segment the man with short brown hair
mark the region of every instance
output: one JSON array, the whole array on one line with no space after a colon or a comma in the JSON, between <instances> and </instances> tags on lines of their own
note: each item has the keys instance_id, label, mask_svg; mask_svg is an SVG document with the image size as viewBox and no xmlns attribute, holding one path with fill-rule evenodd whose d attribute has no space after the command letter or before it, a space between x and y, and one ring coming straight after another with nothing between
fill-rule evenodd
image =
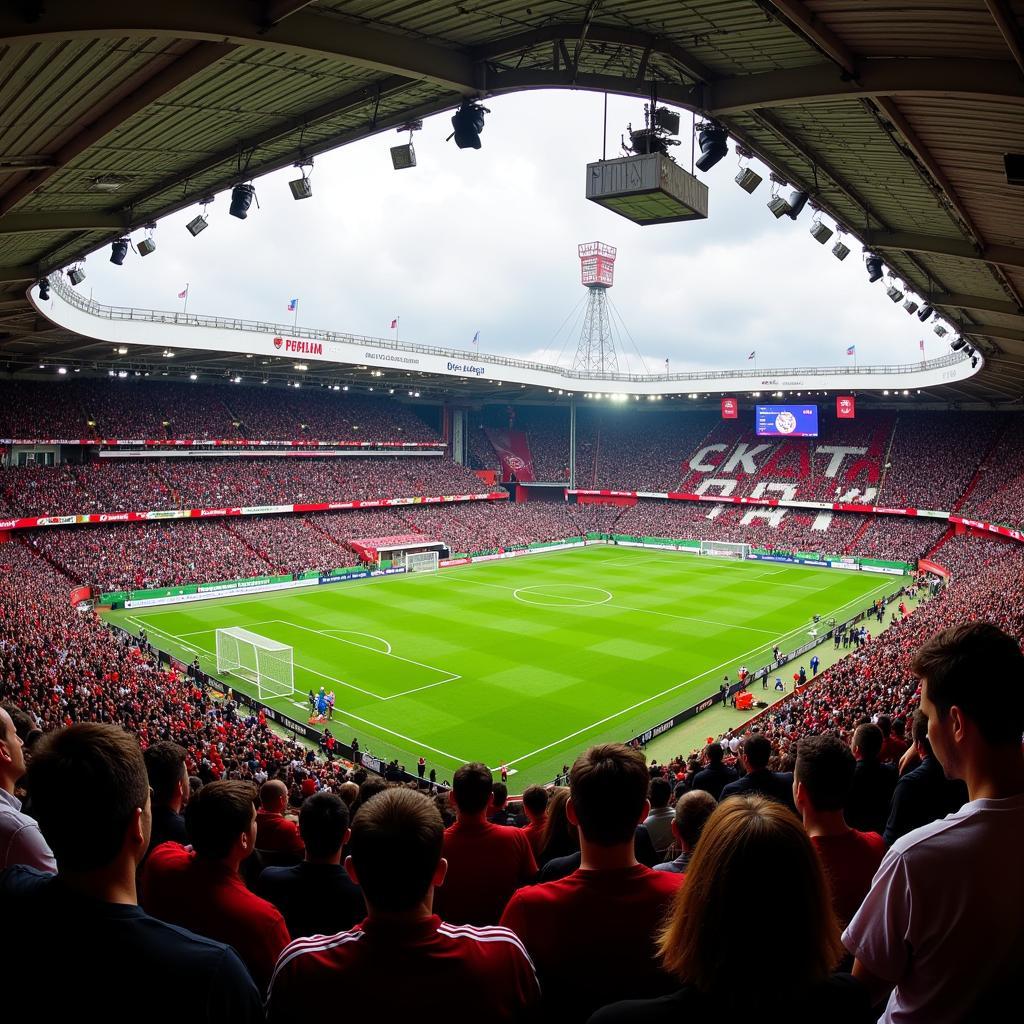
<instances>
[{"instance_id":1,"label":"man with short brown hair","mask_svg":"<svg viewBox=\"0 0 1024 1024\"><path fill-rule=\"evenodd\" d=\"M543 1004L547 1017L562 1022L585 1021L596 1008L623 999L659 995L673 990L677 985L658 965L655 944L663 915L684 879L679 873L653 871L636 860L634 845L635 827L649 814L649 775L643 753L622 744L602 744L577 757L570 773L570 797L566 807L569 822L579 827L581 868L563 879L519 890L511 899L501 922L519 935L537 967L542 982Z\"/></svg>"},{"instance_id":2,"label":"man with short brown hair","mask_svg":"<svg viewBox=\"0 0 1024 1024\"><path fill-rule=\"evenodd\" d=\"M245 782L220 780L204 786L187 806L186 825L193 845L187 848L177 843L165 843L150 852L142 874L143 905L154 915L235 947L261 992L265 992L279 952L291 940L283 916L273 905L248 891L239 873L240 864L254 851L256 826L253 785Z\"/></svg>"},{"instance_id":3,"label":"man with short brown hair","mask_svg":"<svg viewBox=\"0 0 1024 1024\"><path fill-rule=\"evenodd\" d=\"M353 882L361 885L367 906L367 919L351 931L296 940L281 953L270 987L267 1007L269 1024L306 1024L323 1016L323 1006L343 1006L348 1017L386 1021L442 1020L449 1024L521 1021L537 1003L539 995L534 969L519 939L506 928L447 924L432 912L435 888L443 884L447 865L441 855L446 836L440 814L433 800L409 789L393 788L378 794L360 808L353 821L349 856L345 866Z\"/></svg>"}]
</instances>

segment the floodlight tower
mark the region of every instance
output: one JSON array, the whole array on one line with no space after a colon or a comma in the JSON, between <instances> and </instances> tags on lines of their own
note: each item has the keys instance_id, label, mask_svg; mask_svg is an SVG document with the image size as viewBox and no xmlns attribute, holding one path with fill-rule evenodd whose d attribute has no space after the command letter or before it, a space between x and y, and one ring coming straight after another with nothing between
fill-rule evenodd
<instances>
[{"instance_id":1,"label":"floodlight tower","mask_svg":"<svg viewBox=\"0 0 1024 1024\"><path fill-rule=\"evenodd\" d=\"M581 263L581 283L588 288L589 293L582 331L572 369L602 372L618 372L617 355L609 321L607 291L613 284L616 248L601 242L579 244L578 252Z\"/></svg>"}]
</instances>

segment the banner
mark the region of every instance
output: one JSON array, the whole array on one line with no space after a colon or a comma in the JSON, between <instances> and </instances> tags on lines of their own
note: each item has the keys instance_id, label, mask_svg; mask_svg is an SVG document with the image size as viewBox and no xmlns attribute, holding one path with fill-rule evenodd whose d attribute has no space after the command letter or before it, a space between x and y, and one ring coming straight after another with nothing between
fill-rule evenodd
<instances>
[{"instance_id":1,"label":"banner","mask_svg":"<svg viewBox=\"0 0 1024 1024\"><path fill-rule=\"evenodd\" d=\"M854 396L845 395L841 395L836 397L836 415L838 419L855 419L855 412L856 408Z\"/></svg>"},{"instance_id":2,"label":"banner","mask_svg":"<svg viewBox=\"0 0 1024 1024\"><path fill-rule=\"evenodd\" d=\"M220 447L339 448L406 449L417 448L444 449L448 443L441 441L412 441L330 440L254 440L238 438L216 439L122 439L115 438L57 439L37 438L33 439L0 439L0 445L37 445L109 447L116 446L143 446L153 448L208 447Z\"/></svg>"},{"instance_id":3,"label":"banner","mask_svg":"<svg viewBox=\"0 0 1024 1024\"><path fill-rule=\"evenodd\" d=\"M735 398L722 398L721 403L721 415L723 419L738 419L738 400Z\"/></svg>"},{"instance_id":4,"label":"banner","mask_svg":"<svg viewBox=\"0 0 1024 1024\"><path fill-rule=\"evenodd\" d=\"M503 480L508 482L512 477L521 482L529 482L535 479L532 456L526 434L516 430L499 430L486 428L485 432L499 457L503 468Z\"/></svg>"}]
</instances>

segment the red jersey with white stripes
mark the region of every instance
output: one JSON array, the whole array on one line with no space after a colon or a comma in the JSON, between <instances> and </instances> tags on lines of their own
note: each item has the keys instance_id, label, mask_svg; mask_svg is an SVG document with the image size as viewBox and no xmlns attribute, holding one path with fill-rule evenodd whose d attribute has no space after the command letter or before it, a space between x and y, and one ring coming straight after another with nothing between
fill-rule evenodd
<instances>
[{"instance_id":1,"label":"red jersey with white stripes","mask_svg":"<svg viewBox=\"0 0 1024 1024\"><path fill-rule=\"evenodd\" d=\"M539 1001L539 988L533 965L518 937L507 928L447 924L435 915L413 923L392 924L366 919L354 929L331 936L316 936L295 940L282 951L272 978L268 999L268 1024L304 1024L324 1018L324 1008L333 1006L344 1019L407 1020L444 1020L446 1024L519 1021L526 1018Z\"/></svg>"}]
</instances>

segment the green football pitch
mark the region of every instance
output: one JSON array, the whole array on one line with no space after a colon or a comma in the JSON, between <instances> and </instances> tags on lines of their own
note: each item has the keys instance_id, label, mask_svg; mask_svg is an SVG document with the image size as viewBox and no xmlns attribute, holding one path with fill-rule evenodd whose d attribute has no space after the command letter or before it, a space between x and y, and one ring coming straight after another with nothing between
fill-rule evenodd
<instances>
[{"instance_id":1,"label":"green football pitch","mask_svg":"<svg viewBox=\"0 0 1024 1024\"><path fill-rule=\"evenodd\" d=\"M411 768L421 754L444 781L466 760L509 766L512 788L549 780L582 749L598 740L626 740L715 692L726 673L734 681L740 664L755 670L770 661L773 643L788 651L808 641L812 615L850 617L879 595L897 590L898 580L864 573L709 558L644 549L596 546L419 574L391 576L278 593L111 612L108 619L136 633L144 625L152 643L187 661L198 655L203 669L215 670L215 629L240 626L294 648L295 695L265 701L299 722L308 721L308 690L323 687L337 695L332 732L344 743L357 736L363 749L385 760L396 757ZM228 674L224 681L255 696L255 687Z\"/></svg>"}]
</instances>

